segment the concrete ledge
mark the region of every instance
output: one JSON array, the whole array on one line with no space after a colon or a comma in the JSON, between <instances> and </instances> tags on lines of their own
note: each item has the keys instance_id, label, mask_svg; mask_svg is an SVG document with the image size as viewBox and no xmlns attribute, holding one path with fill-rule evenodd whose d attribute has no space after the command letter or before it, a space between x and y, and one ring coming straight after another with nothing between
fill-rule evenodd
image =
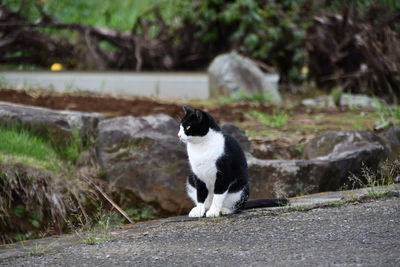
<instances>
[{"instance_id":1,"label":"concrete ledge","mask_svg":"<svg viewBox=\"0 0 400 267\"><path fill-rule=\"evenodd\" d=\"M171 73L149 72L144 73L130 72L87 72L63 71L59 72L37 71L2 71L0 74L0 80L3 84L15 87L48 88L63 91L70 91L79 90L101 92L111 92L141 96L156 96L164 98L192 98L205 99L209 97L209 79L207 73L195 73L175 72Z\"/></svg>"},{"instance_id":2,"label":"concrete ledge","mask_svg":"<svg viewBox=\"0 0 400 267\"><path fill-rule=\"evenodd\" d=\"M296 207L301 206L307 208L321 207L329 205L333 202L342 201L351 201L364 198L370 196L371 192L380 193L391 192L395 192L400 193L400 184L393 184L391 185L378 187L364 188L352 190L340 191L325 192L295 197L290 199L291 206Z\"/></svg>"}]
</instances>

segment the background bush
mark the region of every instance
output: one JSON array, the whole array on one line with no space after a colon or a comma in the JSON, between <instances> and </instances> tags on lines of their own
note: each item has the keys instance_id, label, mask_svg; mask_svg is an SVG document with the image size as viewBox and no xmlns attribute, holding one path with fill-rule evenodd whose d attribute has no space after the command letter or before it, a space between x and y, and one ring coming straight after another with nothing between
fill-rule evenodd
<instances>
[{"instance_id":1,"label":"background bush","mask_svg":"<svg viewBox=\"0 0 400 267\"><path fill-rule=\"evenodd\" d=\"M261 67L267 70L279 72L282 84L300 84L306 81L320 80L314 72L315 68L307 68L312 51L306 49L307 32L315 23L314 18L318 16L344 14L350 5L356 9L360 16L373 21L378 21L387 15L396 14L400 8L400 0L356 0L352 1L340 0L204 0L159 0L134 1L124 0L117 1L106 0L102 1L90 0L83 1L53 0L4 0L3 5L33 23L39 20L48 24L55 20L61 23L75 23L87 27L96 26L110 30L106 36L92 28L56 27L38 27L39 32L68 41L74 48L67 46L63 49L68 52L63 59L62 51L52 58L51 51L48 60L23 60L34 56L32 51L21 45L3 51L3 57L0 56L0 66L10 68L49 68L52 61L61 61L67 69L168 70L204 70L216 55L235 49L259 62ZM394 32L399 32L399 22L394 22L389 25ZM372 15L371 6L379 6ZM93 48L88 46L88 37ZM50 50L45 50L43 54L48 54ZM326 86L319 82L317 86ZM97 56L90 57L95 52Z\"/></svg>"}]
</instances>

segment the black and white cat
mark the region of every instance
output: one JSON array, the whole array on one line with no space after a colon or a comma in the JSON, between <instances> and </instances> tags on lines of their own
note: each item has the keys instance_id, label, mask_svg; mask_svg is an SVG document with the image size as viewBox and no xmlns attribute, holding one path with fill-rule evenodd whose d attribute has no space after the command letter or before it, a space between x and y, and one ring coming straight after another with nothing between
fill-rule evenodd
<instances>
[{"instance_id":1,"label":"black and white cat","mask_svg":"<svg viewBox=\"0 0 400 267\"><path fill-rule=\"evenodd\" d=\"M192 172L189 176L187 182L187 191L189 196L196 205L190 212L189 217L208 217L216 217L222 215L230 214L242 209L261 207L267 207L283 205L287 203L287 199L260 199L247 201L249 196L248 169L246 159L243 151L237 141L232 137L222 132L220 128L211 115L204 111L197 109L194 110L184 106L185 115L181 121L178 136L180 140L186 143L188 156Z\"/></svg>"}]
</instances>

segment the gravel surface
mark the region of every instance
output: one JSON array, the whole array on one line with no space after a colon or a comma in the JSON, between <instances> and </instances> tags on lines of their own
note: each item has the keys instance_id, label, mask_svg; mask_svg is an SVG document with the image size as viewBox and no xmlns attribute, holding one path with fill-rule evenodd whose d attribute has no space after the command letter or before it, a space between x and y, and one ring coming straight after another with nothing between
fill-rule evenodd
<instances>
[{"instance_id":1,"label":"gravel surface","mask_svg":"<svg viewBox=\"0 0 400 267\"><path fill-rule=\"evenodd\" d=\"M16 257L0 260L0 266L166 266L365 266L400 266L400 198L392 198L384 200L354 204L349 204L340 207L315 209L305 212L292 212L280 214L275 212L262 210L249 216L235 216L213 219L204 219L188 221L138 224L127 229L119 230L115 240L91 245L81 243L56 251L50 251L40 256L32 256Z\"/></svg>"}]
</instances>

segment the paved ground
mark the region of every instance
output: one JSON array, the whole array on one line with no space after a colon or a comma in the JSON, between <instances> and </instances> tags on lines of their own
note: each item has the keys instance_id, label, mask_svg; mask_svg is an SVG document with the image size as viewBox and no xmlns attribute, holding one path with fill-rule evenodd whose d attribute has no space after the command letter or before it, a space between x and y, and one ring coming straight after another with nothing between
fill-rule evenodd
<instances>
[{"instance_id":1,"label":"paved ground","mask_svg":"<svg viewBox=\"0 0 400 267\"><path fill-rule=\"evenodd\" d=\"M307 211L289 211L282 209L262 209L222 218L191 220L186 217L180 217L147 223L136 224L127 228L116 230L112 233L114 240L91 245L85 244L74 236L54 237L31 242L25 246L17 245L0 248L0 266L169 266L343 266L400 266L400 197L390 197L390 198L359 203L349 203L342 206L317 208ZM318 201L308 202L304 199L323 199L324 193L301 199L303 205L298 206L298 210L315 205ZM332 203L332 193L328 193L328 200ZM37 256L28 253L45 253ZM353 193L352 197L362 193ZM63 246L51 246L57 243Z\"/></svg>"}]
</instances>

